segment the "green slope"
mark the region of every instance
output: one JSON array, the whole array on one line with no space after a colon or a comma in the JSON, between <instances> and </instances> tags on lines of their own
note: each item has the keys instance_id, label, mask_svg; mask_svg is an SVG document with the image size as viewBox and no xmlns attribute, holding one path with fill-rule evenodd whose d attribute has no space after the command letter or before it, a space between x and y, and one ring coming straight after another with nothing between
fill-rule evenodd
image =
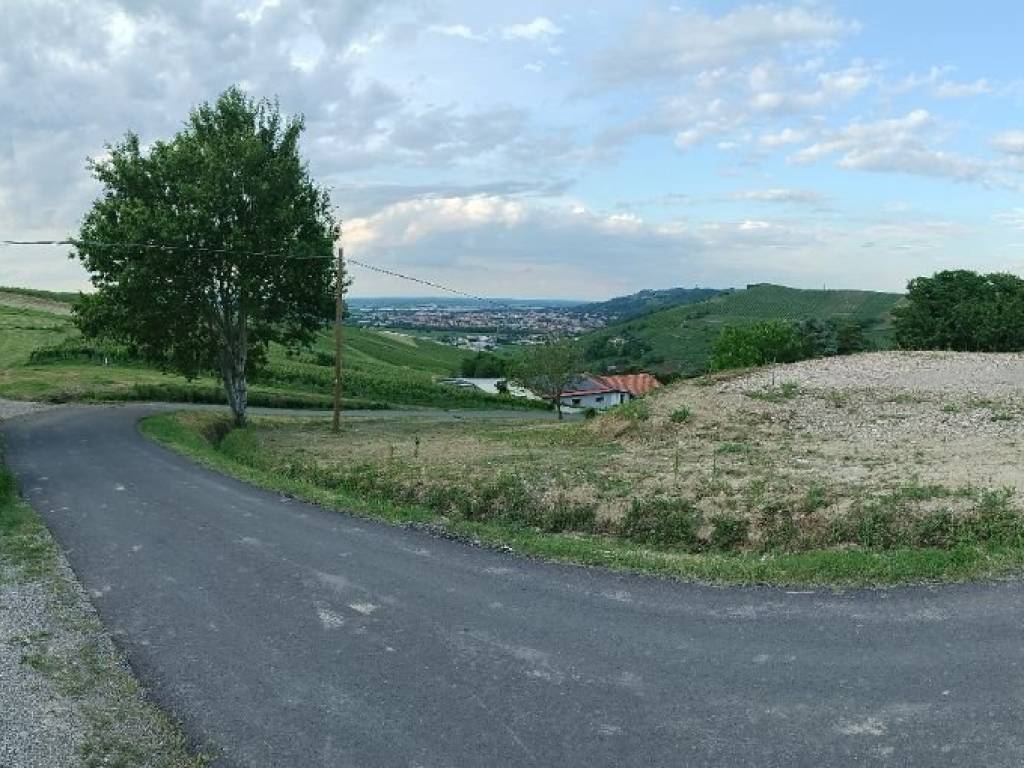
<instances>
[{"instance_id":1,"label":"green slope","mask_svg":"<svg viewBox=\"0 0 1024 768\"><path fill-rule=\"evenodd\" d=\"M602 315L607 318L624 320L643 314L672 307L700 302L733 289L687 288L672 288L670 289L649 289L625 296L620 296L601 302L595 302L574 307L573 310L582 313Z\"/></svg>"},{"instance_id":2,"label":"green slope","mask_svg":"<svg viewBox=\"0 0 1024 768\"><path fill-rule=\"evenodd\" d=\"M891 309L903 298L901 294L853 290L805 290L767 284L756 284L735 292L718 296L699 303L670 308L613 324L581 338L589 365L596 369L618 369L635 366L661 373L693 374L704 370L713 341L724 326L770 320L837 319L861 323L873 346L883 348L888 345Z\"/></svg>"},{"instance_id":3,"label":"green slope","mask_svg":"<svg viewBox=\"0 0 1024 768\"><path fill-rule=\"evenodd\" d=\"M213 376L190 382L179 376L161 373L132 359L125 351L83 340L68 315L69 305L59 302L59 295L0 290L0 397L49 400L220 399L219 384ZM484 408L510 404L504 400L479 392L437 384L437 380L455 373L468 352L437 343L398 334L348 327L344 329L344 393L352 405L379 403L428 406ZM333 388L333 334L329 329L320 333L312 348L290 356L282 347L271 347L268 367L252 376L254 404L307 405L321 407L328 405Z\"/></svg>"}]
</instances>

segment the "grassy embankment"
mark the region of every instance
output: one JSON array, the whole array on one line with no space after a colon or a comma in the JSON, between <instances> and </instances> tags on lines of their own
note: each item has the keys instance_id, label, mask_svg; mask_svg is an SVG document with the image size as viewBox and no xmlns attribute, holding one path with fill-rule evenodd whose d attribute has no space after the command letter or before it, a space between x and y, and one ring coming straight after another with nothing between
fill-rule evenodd
<instances>
[{"instance_id":1,"label":"grassy embankment","mask_svg":"<svg viewBox=\"0 0 1024 768\"><path fill-rule=\"evenodd\" d=\"M581 344L588 352L588 362L598 367L613 365L621 367L636 366L661 373L697 374L705 371L714 339L725 326L766 321L796 321L810 319L853 321L862 325L867 339L874 348L887 349L891 309L902 299L902 295L867 291L843 290L807 290L761 284L706 300L654 312L613 324L582 337Z\"/></svg>"},{"instance_id":2,"label":"grassy embankment","mask_svg":"<svg viewBox=\"0 0 1024 768\"><path fill-rule=\"evenodd\" d=\"M231 475L333 507L400 523L432 523L450 532L541 557L657 573L710 582L868 585L977 578L1014 572L1024 564L1024 517L1011 491L968 484L953 488L917 474L916 457L891 455L790 427L793 389L725 395L708 386L685 383L591 421L567 424L369 417L350 422L341 438L330 434L323 425L291 419L258 420L248 429L231 431L208 415L164 415L143 422L144 433ZM813 395L820 407L835 408L823 395Z\"/></svg>"},{"instance_id":3,"label":"grassy embankment","mask_svg":"<svg viewBox=\"0 0 1024 768\"><path fill-rule=\"evenodd\" d=\"M212 375L192 381L145 366L119 348L82 339L70 319L70 304L62 303L60 294L38 295L0 290L0 397L58 402L89 401L149 400L224 403L220 384ZM347 408L380 408L395 405L425 407L470 408L535 407L534 403L515 401L438 384L437 380L454 372L466 353L459 349L401 335L351 328L346 331L343 383ZM281 347L272 347L268 366L254 375L250 393L250 405L301 408L330 408L334 366L331 333L324 331L311 349L290 357Z\"/></svg>"},{"instance_id":4,"label":"grassy embankment","mask_svg":"<svg viewBox=\"0 0 1024 768\"><path fill-rule=\"evenodd\" d=\"M21 703L22 707L39 707L39 717L62 712L61 739L73 735L83 766L151 766L155 768L198 768L206 762L192 754L180 729L147 699L122 658L114 649L68 568L62 565L55 543L35 512L18 497L13 479L0 462L0 601L17 607L19 616L32 615L23 633L0 637L0 642L10 643L20 654L20 662L39 678L31 684L36 692Z\"/></svg>"}]
</instances>

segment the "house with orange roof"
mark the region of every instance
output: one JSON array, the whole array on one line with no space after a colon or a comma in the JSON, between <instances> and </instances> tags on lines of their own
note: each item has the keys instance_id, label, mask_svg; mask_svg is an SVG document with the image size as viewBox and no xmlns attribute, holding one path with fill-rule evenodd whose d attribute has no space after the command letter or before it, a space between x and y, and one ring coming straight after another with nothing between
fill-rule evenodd
<instances>
[{"instance_id":1,"label":"house with orange roof","mask_svg":"<svg viewBox=\"0 0 1024 768\"><path fill-rule=\"evenodd\" d=\"M562 394L561 401L563 406L575 408L584 408L605 409L628 402L633 399L643 396L661 386L655 377L647 373L607 376L585 375L576 381L571 388Z\"/></svg>"}]
</instances>

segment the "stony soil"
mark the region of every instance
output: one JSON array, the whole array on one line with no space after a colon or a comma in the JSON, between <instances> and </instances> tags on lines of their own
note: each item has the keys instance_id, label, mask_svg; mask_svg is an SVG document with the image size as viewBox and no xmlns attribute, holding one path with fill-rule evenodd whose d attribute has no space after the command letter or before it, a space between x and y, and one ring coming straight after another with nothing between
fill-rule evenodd
<instances>
[{"instance_id":1,"label":"stony soil","mask_svg":"<svg viewBox=\"0 0 1024 768\"><path fill-rule=\"evenodd\" d=\"M746 419L750 437L766 442L766 450L783 441L807 448L799 463L826 479L865 479L876 485L913 479L953 486L1014 487L1024 491L1024 469L1020 461L1020 447L1024 438L1024 354L1003 354L883 352L774 366L708 384L687 383L651 401L662 418L683 404L695 409L700 420L724 430Z\"/></svg>"}]
</instances>

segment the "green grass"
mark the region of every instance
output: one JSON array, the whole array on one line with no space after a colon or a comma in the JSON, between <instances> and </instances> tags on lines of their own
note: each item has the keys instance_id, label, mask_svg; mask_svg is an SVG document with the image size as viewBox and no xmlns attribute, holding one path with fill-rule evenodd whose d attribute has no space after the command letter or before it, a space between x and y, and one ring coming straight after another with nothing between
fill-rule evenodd
<instances>
[{"instance_id":1,"label":"green grass","mask_svg":"<svg viewBox=\"0 0 1024 768\"><path fill-rule=\"evenodd\" d=\"M14 302L0 294L0 397L60 402L81 401L166 400L178 402L225 402L218 379L209 375L192 381L177 375L163 373L138 362L124 348L82 339L69 316ZM411 406L479 409L545 407L533 401L495 396L440 384L437 379L453 374L468 353L461 349L403 335L346 327L343 363L343 388L348 408L383 407L388 404ZM250 405L298 408L330 408L333 389L333 334L328 329L318 335L311 349L290 355L280 346L271 346L268 366L251 374ZM32 300L53 301L61 295L36 296L34 292L20 292Z\"/></svg>"},{"instance_id":2,"label":"green grass","mask_svg":"<svg viewBox=\"0 0 1024 768\"><path fill-rule=\"evenodd\" d=\"M328 507L397 524L430 525L453 535L513 549L522 554L575 563L666 575L688 580L718 583L800 585L883 585L911 582L940 582L995 577L1018 572L1024 565L1024 546L993 546L961 542L950 548L830 549L792 553L726 552L711 550L695 553L600 533L564 533L506 518L475 519L457 514L444 515L422 504L395 502L382 493L354 493L324 474L319 483L300 473L286 474L266 468L257 454L261 446L250 429L233 432L230 437L214 446L198 429L169 414L144 419L140 428L145 435L212 468L262 487L297 496ZM713 546L724 549L744 533L741 521L726 514L714 518ZM685 517L668 530L676 531L665 542L686 535ZM926 486L905 493L915 496L936 494ZM818 506L825 501L816 495L805 503ZM901 503L903 498L893 498L891 504Z\"/></svg>"},{"instance_id":3,"label":"green grass","mask_svg":"<svg viewBox=\"0 0 1024 768\"><path fill-rule=\"evenodd\" d=\"M638 366L662 373L679 372L689 376L706 370L712 343L725 326L771 320L792 321L808 319L830 319L856 321L865 325L868 340L878 348L888 347L891 309L903 298L900 294L847 290L805 290L765 284L759 284L697 303L674 307L633 318L584 335L581 339L583 347L600 351L587 359L594 365ZM615 338L624 341L616 352ZM639 355L634 352L637 348L645 348Z\"/></svg>"}]
</instances>

